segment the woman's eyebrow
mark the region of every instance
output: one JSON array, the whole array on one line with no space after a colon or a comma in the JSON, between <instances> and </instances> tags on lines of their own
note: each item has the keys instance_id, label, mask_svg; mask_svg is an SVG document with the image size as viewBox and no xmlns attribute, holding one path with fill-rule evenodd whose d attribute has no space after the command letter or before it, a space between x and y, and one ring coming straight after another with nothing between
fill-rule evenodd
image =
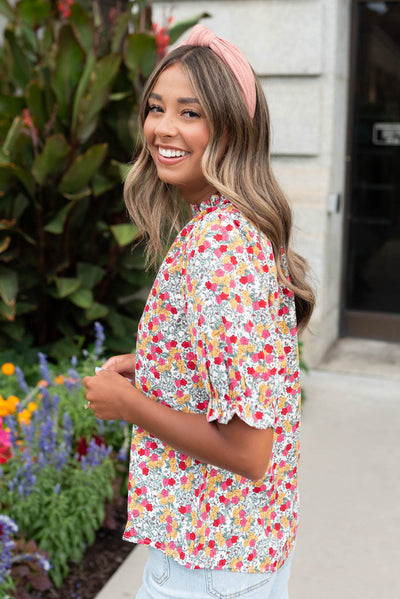
<instances>
[{"instance_id":1,"label":"woman's eyebrow","mask_svg":"<svg viewBox=\"0 0 400 599\"><path fill-rule=\"evenodd\" d=\"M200 104L199 100L197 98L191 97L183 97L177 99L177 102L181 104ZM158 101L162 101L162 96L159 94L152 92L148 97Z\"/></svg>"}]
</instances>

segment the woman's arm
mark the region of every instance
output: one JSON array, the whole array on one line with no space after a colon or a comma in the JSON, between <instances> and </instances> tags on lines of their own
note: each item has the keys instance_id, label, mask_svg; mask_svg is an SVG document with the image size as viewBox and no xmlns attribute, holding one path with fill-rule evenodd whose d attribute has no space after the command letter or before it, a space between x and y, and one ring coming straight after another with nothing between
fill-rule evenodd
<instances>
[{"instance_id":1,"label":"woman's arm","mask_svg":"<svg viewBox=\"0 0 400 599\"><path fill-rule=\"evenodd\" d=\"M86 388L86 396L96 416L101 419L121 419L136 424L175 449L200 461L214 465L253 480L259 480L266 472L272 449L273 437L273 428L257 429L249 426L235 415L227 424L220 424L215 421L207 422L206 415L177 411L155 401L145 395L117 373L109 371L101 371L96 376L83 378L83 384Z\"/></svg>"}]
</instances>

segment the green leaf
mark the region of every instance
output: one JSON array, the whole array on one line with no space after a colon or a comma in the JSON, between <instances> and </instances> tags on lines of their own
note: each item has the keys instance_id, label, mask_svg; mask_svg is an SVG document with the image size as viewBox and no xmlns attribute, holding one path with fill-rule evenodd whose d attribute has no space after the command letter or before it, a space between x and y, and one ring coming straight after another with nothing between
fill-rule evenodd
<instances>
[{"instance_id":1,"label":"green leaf","mask_svg":"<svg viewBox=\"0 0 400 599\"><path fill-rule=\"evenodd\" d=\"M183 33L189 29L197 24L202 19L211 17L210 13L203 12L197 16L186 19L178 22L174 24L169 28L168 32L170 39L170 45L174 44Z\"/></svg>"},{"instance_id":2,"label":"green leaf","mask_svg":"<svg viewBox=\"0 0 400 599\"><path fill-rule=\"evenodd\" d=\"M144 33L132 33L127 39L125 44L123 53L125 63L129 70L135 73L139 71L144 77L148 77L151 73L156 63L157 55L157 49L155 37L152 35Z\"/></svg>"},{"instance_id":3,"label":"green leaf","mask_svg":"<svg viewBox=\"0 0 400 599\"><path fill-rule=\"evenodd\" d=\"M124 223L122 224L114 225L110 226L110 228L118 244L118 245L122 247L131 243L136 237L138 233L138 228L134 224L130 223Z\"/></svg>"},{"instance_id":4,"label":"green leaf","mask_svg":"<svg viewBox=\"0 0 400 599\"><path fill-rule=\"evenodd\" d=\"M8 119L12 119L16 116L20 115L25 105L25 98L21 97L17 97L14 95L4 93L0 95L0 112L2 119L0 120Z\"/></svg>"},{"instance_id":5,"label":"green leaf","mask_svg":"<svg viewBox=\"0 0 400 599\"><path fill-rule=\"evenodd\" d=\"M55 67L52 73L52 86L57 98L60 117L65 119L67 116L67 108L71 97L78 84L82 71L82 66L84 62L85 54L74 34L72 27L69 25L64 25L60 31L57 49L56 62Z\"/></svg>"},{"instance_id":6,"label":"green leaf","mask_svg":"<svg viewBox=\"0 0 400 599\"><path fill-rule=\"evenodd\" d=\"M28 85L27 92L27 105L30 113L35 123L40 128L44 128L46 124L47 117L44 102L44 97L43 90L36 82L32 82Z\"/></svg>"},{"instance_id":7,"label":"green leaf","mask_svg":"<svg viewBox=\"0 0 400 599\"><path fill-rule=\"evenodd\" d=\"M87 319L91 321L98 320L107 316L109 312L109 308L106 306L102 304L95 302L85 311L85 315Z\"/></svg>"},{"instance_id":8,"label":"green leaf","mask_svg":"<svg viewBox=\"0 0 400 599\"><path fill-rule=\"evenodd\" d=\"M61 234L64 229L65 222L69 213L75 204L75 201L71 201L63 207L57 214L44 228L45 231L55 234Z\"/></svg>"},{"instance_id":9,"label":"green leaf","mask_svg":"<svg viewBox=\"0 0 400 599\"><path fill-rule=\"evenodd\" d=\"M96 173L93 178L92 183L92 187L94 196L99 196L107 191L111 189L116 185L116 181L111 180L104 176L100 173Z\"/></svg>"},{"instance_id":10,"label":"green leaf","mask_svg":"<svg viewBox=\"0 0 400 599\"><path fill-rule=\"evenodd\" d=\"M129 24L131 20L131 13L132 12L128 11L123 13L119 16L118 20L113 29L111 45L111 51L114 52L119 53L121 50L122 43L125 36L128 32Z\"/></svg>"},{"instance_id":11,"label":"green leaf","mask_svg":"<svg viewBox=\"0 0 400 599\"><path fill-rule=\"evenodd\" d=\"M8 132L3 145L3 152L8 156L12 151L16 143L16 142L20 135L22 126L22 119L20 116L16 116L13 120L12 124Z\"/></svg>"},{"instance_id":12,"label":"green leaf","mask_svg":"<svg viewBox=\"0 0 400 599\"><path fill-rule=\"evenodd\" d=\"M128 163L125 164L113 159L111 162L112 165L118 168L122 182L125 181L125 180L131 169L132 168L132 164Z\"/></svg>"},{"instance_id":13,"label":"green leaf","mask_svg":"<svg viewBox=\"0 0 400 599\"><path fill-rule=\"evenodd\" d=\"M0 164L8 164L10 161L9 155L4 152L2 148L0 148Z\"/></svg>"},{"instance_id":14,"label":"green leaf","mask_svg":"<svg viewBox=\"0 0 400 599\"><path fill-rule=\"evenodd\" d=\"M58 295L58 297L63 298L69 296L73 293L78 290L81 285L81 281L77 278L63 277L57 277L55 279Z\"/></svg>"},{"instance_id":15,"label":"green leaf","mask_svg":"<svg viewBox=\"0 0 400 599\"><path fill-rule=\"evenodd\" d=\"M78 85L76 93L74 97L72 117L72 121L71 130L73 137L77 137L77 130L78 118L81 100L86 92L87 88L96 60L94 53L91 53L88 57L86 64Z\"/></svg>"},{"instance_id":16,"label":"green leaf","mask_svg":"<svg viewBox=\"0 0 400 599\"><path fill-rule=\"evenodd\" d=\"M44 147L42 153L38 155L33 164L32 169L32 173L38 183L42 184L48 176L55 177L64 170L68 163L68 159L70 151L70 147L63 134L59 133L52 136L47 139Z\"/></svg>"},{"instance_id":17,"label":"green leaf","mask_svg":"<svg viewBox=\"0 0 400 599\"><path fill-rule=\"evenodd\" d=\"M87 289L93 289L103 278L105 274L105 270L99 266L90 263L84 262L79 262L77 266L77 273L78 277L81 281L82 288Z\"/></svg>"},{"instance_id":18,"label":"green leaf","mask_svg":"<svg viewBox=\"0 0 400 599\"><path fill-rule=\"evenodd\" d=\"M28 192L31 197L33 197L35 192L35 182L31 174L28 170L16 165L12 163L8 164L0 163L0 189L4 190L8 183L12 180L16 180L20 181Z\"/></svg>"},{"instance_id":19,"label":"green leaf","mask_svg":"<svg viewBox=\"0 0 400 599\"><path fill-rule=\"evenodd\" d=\"M17 221L24 212L29 205L29 201L27 197L23 194L19 193L21 194L18 194L13 203L13 208L12 215Z\"/></svg>"},{"instance_id":20,"label":"green leaf","mask_svg":"<svg viewBox=\"0 0 400 599\"><path fill-rule=\"evenodd\" d=\"M2 332L6 334L12 339L16 341L21 340L25 332L25 328L22 319L18 319L17 321L13 322L3 323L1 327Z\"/></svg>"},{"instance_id":21,"label":"green leaf","mask_svg":"<svg viewBox=\"0 0 400 599\"><path fill-rule=\"evenodd\" d=\"M86 92L80 100L76 110L76 124L74 132L81 142L87 140L96 128L99 113L106 104L108 100L111 85L118 72L121 61L121 56L117 54L110 54L100 59L95 65L91 73Z\"/></svg>"},{"instance_id":22,"label":"green leaf","mask_svg":"<svg viewBox=\"0 0 400 599\"><path fill-rule=\"evenodd\" d=\"M9 305L5 303L0 299L0 316L8 321L14 321L16 313L16 302L14 302L10 305Z\"/></svg>"},{"instance_id":23,"label":"green leaf","mask_svg":"<svg viewBox=\"0 0 400 599\"><path fill-rule=\"evenodd\" d=\"M18 277L16 271L13 270L2 265L0 265L0 296L5 304L8 306L14 306L16 297L18 292Z\"/></svg>"},{"instance_id":24,"label":"green leaf","mask_svg":"<svg viewBox=\"0 0 400 599\"><path fill-rule=\"evenodd\" d=\"M90 148L82 155L78 157L64 175L59 186L59 190L63 195L68 194L76 194L83 190L90 182L94 175L100 167L106 155L107 149L107 144L99 144Z\"/></svg>"},{"instance_id":25,"label":"green leaf","mask_svg":"<svg viewBox=\"0 0 400 599\"><path fill-rule=\"evenodd\" d=\"M93 302L93 295L91 291L87 289L78 289L78 290L69 295L68 299L78 306L85 309L90 308Z\"/></svg>"},{"instance_id":26,"label":"green leaf","mask_svg":"<svg viewBox=\"0 0 400 599\"><path fill-rule=\"evenodd\" d=\"M12 59L12 77L16 86L24 90L30 79L31 67L29 60L21 47L12 30L7 29L4 34L5 43L7 43L10 51L10 55Z\"/></svg>"},{"instance_id":27,"label":"green leaf","mask_svg":"<svg viewBox=\"0 0 400 599\"><path fill-rule=\"evenodd\" d=\"M0 0L0 13L4 16L9 20L14 20L15 16L15 12L14 11L7 0Z\"/></svg>"},{"instance_id":28,"label":"green leaf","mask_svg":"<svg viewBox=\"0 0 400 599\"><path fill-rule=\"evenodd\" d=\"M79 191L80 192L72 193L71 194L65 193L63 194L67 199L71 201L82 200L82 199L92 195L92 191L90 187L85 187L85 188Z\"/></svg>"},{"instance_id":29,"label":"green leaf","mask_svg":"<svg viewBox=\"0 0 400 599\"><path fill-rule=\"evenodd\" d=\"M92 50L94 39L94 28L92 20L82 7L78 2L74 2L71 7L71 13L69 20L74 30L74 33L87 54Z\"/></svg>"},{"instance_id":30,"label":"green leaf","mask_svg":"<svg viewBox=\"0 0 400 599\"><path fill-rule=\"evenodd\" d=\"M46 19L50 16L51 10L51 6L48 0L20 0L18 7L18 11L21 18L31 27L43 24Z\"/></svg>"}]
</instances>

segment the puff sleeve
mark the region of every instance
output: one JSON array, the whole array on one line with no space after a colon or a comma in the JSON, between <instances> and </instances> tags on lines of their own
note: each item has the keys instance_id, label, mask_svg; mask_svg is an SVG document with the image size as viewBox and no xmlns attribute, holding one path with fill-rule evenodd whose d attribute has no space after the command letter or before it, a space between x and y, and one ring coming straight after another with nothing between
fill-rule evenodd
<instances>
[{"instance_id":1,"label":"puff sleeve","mask_svg":"<svg viewBox=\"0 0 400 599\"><path fill-rule=\"evenodd\" d=\"M196 353L196 367L208 396L207 419L227 423L235 414L249 425L258 428L275 427L277 420L277 404L282 393L285 379L286 357L275 322L279 308L279 290L271 243L265 236L261 239L255 228L244 230L232 215L226 219L219 215L195 227L188 243L185 270L183 278L185 309L192 344Z\"/></svg>"}]
</instances>

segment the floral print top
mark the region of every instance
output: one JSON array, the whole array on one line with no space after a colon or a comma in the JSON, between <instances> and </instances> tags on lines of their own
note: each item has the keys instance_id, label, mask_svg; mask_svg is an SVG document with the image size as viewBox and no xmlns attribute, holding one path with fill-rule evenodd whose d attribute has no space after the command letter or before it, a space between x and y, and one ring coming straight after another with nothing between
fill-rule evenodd
<instances>
[{"instance_id":1,"label":"floral print top","mask_svg":"<svg viewBox=\"0 0 400 599\"><path fill-rule=\"evenodd\" d=\"M204 413L207 419L227 423L235 414L252 427L274 429L274 443L268 469L263 478L255 482L209 464L202 463L171 448L141 428L133 426L129 480L128 518L123 539L159 548L187 568L205 568L255 572L275 571L282 565L293 547L296 532L298 507L297 478L299 443L300 391L296 319L293 293L278 283L272 247L269 240L222 195L214 195L193 210L195 216L178 235L160 268L139 325L136 358L136 386L144 393L176 410Z\"/></svg>"}]
</instances>

